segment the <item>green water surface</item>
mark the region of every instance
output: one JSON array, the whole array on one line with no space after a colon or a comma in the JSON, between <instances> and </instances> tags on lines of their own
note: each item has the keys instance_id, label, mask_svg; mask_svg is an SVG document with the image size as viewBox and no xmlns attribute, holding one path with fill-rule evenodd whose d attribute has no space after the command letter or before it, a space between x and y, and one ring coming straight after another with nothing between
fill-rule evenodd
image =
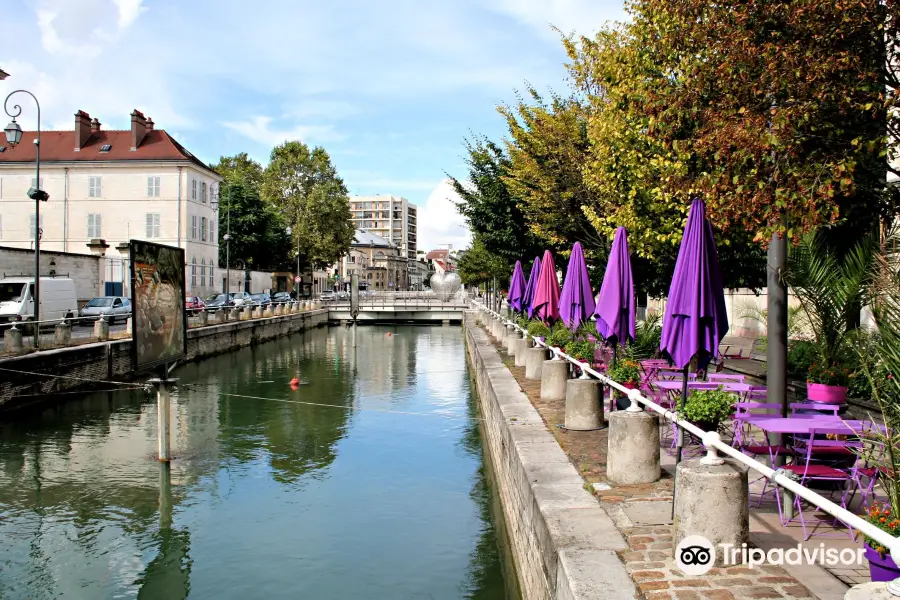
<instances>
[{"instance_id":1,"label":"green water surface","mask_svg":"<svg viewBox=\"0 0 900 600\"><path fill-rule=\"evenodd\" d=\"M0 599L205 598L416 599L510 600L517 597L505 552L499 512L483 468L481 442L459 327L360 327L355 350L348 328L319 329L176 369L180 385L172 401L172 461L170 471L156 462L157 420L155 396L135 389L98 392L40 409L0 415ZM297 374L309 384L292 391L287 382Z\"/></svg>"}]
</instances>

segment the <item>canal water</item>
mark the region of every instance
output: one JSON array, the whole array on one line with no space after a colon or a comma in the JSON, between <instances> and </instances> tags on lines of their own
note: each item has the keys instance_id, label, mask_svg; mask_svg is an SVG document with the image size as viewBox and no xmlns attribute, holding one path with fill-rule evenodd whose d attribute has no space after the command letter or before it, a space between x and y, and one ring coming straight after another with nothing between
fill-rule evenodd
<instances>
[{"instance_id":1,"label":"canal water","mask_svg":"<svg viewBox=\"0 0 900 600\"><path fill-rule=\"evenodd\" d=\"M156 398L141 389L104 385L108 389L39 410L4 415L0 427L0 599L86 598L136 598L175 600L184 598L447 599L510 600L518 597L508 559L499 508L484 470L478 421L466 366L463 336L459 327L359 327L356 349L346 328L318 329L179 368L172 375L180 380L172 408L173 462L168 470L156 461ZM305 383L293 391L287 382L296 375Z\"/></svg>"}]
</instances>

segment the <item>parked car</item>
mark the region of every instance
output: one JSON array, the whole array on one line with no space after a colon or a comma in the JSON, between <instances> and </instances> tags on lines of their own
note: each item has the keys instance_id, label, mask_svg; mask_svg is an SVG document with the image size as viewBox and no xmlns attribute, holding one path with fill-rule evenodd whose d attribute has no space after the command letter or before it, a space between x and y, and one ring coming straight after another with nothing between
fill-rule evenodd
<instances>
[{"instance_id":1,"label":"parked car","mask_svg":"<svg viewBox=\"0 0 900 600\"><path fill-rule=\"evenodd\" d=\"M47 326L46 321L73 319L78 315L78 304L74 281L69 278L40 277L40 320L46 322L41 326ZM10 277L0 279L0 323L34 320L34 279L27 277Z\"/></svg>"},{"instance_id":2,"label":"parked car","mask_svg":"<svg viewBox=\"0 0 900 600\"><path fill-rule=\"evenodd\" d=\"M185 299L185 308L188 310L199 310L204 309L206 305L203 300L199 297L195 296L191 296Z\"/></svg>"},{"instance_id":3,"label":"parked car","mask_svg":"<svg viewBox=\"0 0 900 600\"><path fill-rule=\"evenodd\" d=\"M251 294L251 307L260 307L264 308L272 304L272 297L267 293L259 293L255 294Z\"/></svg>"},{"instance_id":4,"label":"parked car","mask_svg":"<svg viewBox=\"0 0 900 600\"><path fill-rule=\"evenodd\" d=\"M341 291L337 292L337 299L340 300L349 300L350 296L349 292L341 290Z\"/></svg>"},{"instance_id":5,"label":"parked car","mask_svg":"<svg viewBox=\"0 0 900 600\"><path fill-rule=\"evenodd\" d=\"M80 322L83 324L92 322L103 316L110 324L114 324L117 319L125 320L132 315L132 306L128 298L117 296L95 297L79 311Z\"/></svg>"},{"instance_id":6,"label":"parked car","mask_svg":"<svg viewBox=\"0 0 900 600\"><path fill-rule=\"evenodd\" d=\"M217 310L226 306L226 304L231 304L230 302L226 303L226 294L219 294L217 295L213 295L209 297L205 300L205 309L209 312L214 312Z\"/></svg>"},{"instance_id":7,"label":"parked car","mask_svg":"<svg viewBox=\"0 0 900 600\"><path fill-rule=\"evenodd\" d=\"M336 299L336 295L335 292L331 291L325 291L320 294L320 300L325 301L332 301Z\"/></svg>"},{"instance_id":8,"label":"parked car","mask_svg":"<svg viewBox=\"0 0 900 600\"><path fill-rule=\"evenodd\" d=\"M252 304L252 299L250 294L246 292L236 292L231 294L232 300L232 305L239 307L245 304Z\"/></svg>"},{"instance_id":9,"label":"parked car","mask_svg":"<svg viewBox=\"0 0 900 600\"><path fill-rule=\"evenodd\" d=\"M288 303L292 301L290 293L286 292L276 292L272 299L275 304L284 304Z\"/></svg>"}]
</instances>

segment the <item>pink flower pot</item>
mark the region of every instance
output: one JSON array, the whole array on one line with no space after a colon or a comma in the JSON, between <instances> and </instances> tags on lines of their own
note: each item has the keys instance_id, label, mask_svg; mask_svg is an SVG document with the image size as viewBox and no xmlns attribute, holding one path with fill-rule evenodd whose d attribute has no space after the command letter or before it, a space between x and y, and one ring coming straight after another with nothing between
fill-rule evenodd
<instances>
[{"instance_id":1,"label":"pink flower pot","mask_svg":"<svg viewBox=\"0 0 900 600\"><path fill-rule=\"evenodd\" d=\"M828 404L843 404L846 400L848 388L841 386L835 386L809 382L808 380L807 387L808 400Z\"/></svg>"}]
</instances>

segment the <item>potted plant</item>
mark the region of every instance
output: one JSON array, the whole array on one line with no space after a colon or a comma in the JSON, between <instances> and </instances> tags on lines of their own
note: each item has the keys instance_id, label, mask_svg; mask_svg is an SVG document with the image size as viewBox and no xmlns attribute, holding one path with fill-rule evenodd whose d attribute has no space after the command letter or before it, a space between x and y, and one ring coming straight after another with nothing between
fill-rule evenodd
<instances>
[{"instance_id":1,"label":"potted plant","mask_svg":"<svg viewBox=\"0 0 900 600\"><path fill-rule=\"evenodd\" d=\"M891 581L900 577L900 569L893 560L887 548L865 535L865 556L869 560L871 581L876 582ZM882 530L894 536L900 535L900 520L892 510L888 504L874 503L864 516L867 521Z\"/></svg>"},{"instance_id":2,"label":"potted plant","mask_svg":"<svg viewBox=\"0 0 900 600\"><path fill-rule=\"evenodd\" d=\"M623 358L616 361L614 365L608 369L607 375L613 380L625 387L631 389L637 389L640 382L640 367L638 363L627 358Z\"/></svg>"},{"instance_id":3,"label":"potted plant","mask_svg":"<svg viewBox=\"0 0 900 600\"><path fill-rule=\"evenodd\" d=\"M550 330L548 326L538 319L533 319L528 322L527 329L529 336L536 337L543 341L546 337L550 335Z\"/></svg>"},{"instance_id":4,"label":"potted plant","mask_svg":"<svg viewBox=\"0 0 900 600\"><path fill-rule=\"evenodd\" d=\"M819 362L813 362L807 372L807 395L809 400L829 404L840 404L845 403L848 389L849 370L836 365L828 367Z\"/></svg>"},{"instance_id":5,"label":"potted plant","mask_svg":"<svg viewBox=\"0 0 900 600\"><path fill-rule=\"evenodd\" d=\"M728 420L738 399L736 395L721 388L711 390L695 390L688 396L683 408L683 417L704 431L716 431L722 423Z\"/></svg>"},{"instance_id":6,"label":"potted plant","mask_svg":"<svg viewBox=\"0 0 900 600\"><path fill-rule=\"evenodd\" d=\"M857 327L850 315L859 313L860 307L866 305L865 297L873 281L875 257L878 249L876 238L865 238L842 258L838 258L821 234L812 233L803 237L798 247L791 251L786 280L800 303L805 315L805 321L812 333L815 359L808 372L808 398L819 402L840 403L846 399L847 374L845 363Z\"/></svg>"},{"instance_id":7,"label":"potted plant","mask_svg":"<svg viewBox=\"0 0 900 600\"><path fill-rule=\"evenodd\" d=\"M573 341L573 334L565 326L562 322L557 322L553 327L549 336L547 339L547 343L552 347L557 348L565 352L567 345Z\"/></svg>"}]
</instances>

